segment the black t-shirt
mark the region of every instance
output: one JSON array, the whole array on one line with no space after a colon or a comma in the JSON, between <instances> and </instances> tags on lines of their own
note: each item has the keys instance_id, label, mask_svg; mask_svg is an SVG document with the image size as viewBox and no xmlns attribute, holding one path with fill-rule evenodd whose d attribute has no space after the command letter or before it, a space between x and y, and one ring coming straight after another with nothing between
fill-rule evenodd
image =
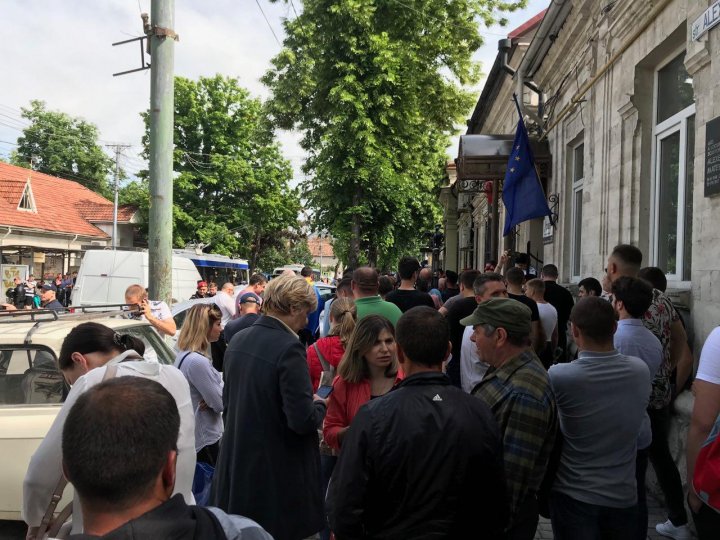
<instances>
[{"instance_id":1,"label":"black t-shirt","mask_svg":"<svg viewBox=\"0 0 720 540\"><path fill-rule=\"evenodd\" d=\"M454 288L447 288L441 292L441 296L444 303L446 301L450 298L459 294L460 290L458 286Z\"/></svg>"},{"instance_id":2,"label":"black t-shirt","mask_svg":"<svg viewBox=\"0 0 720 540\"><path fill-rule=\"evenodd\" d=\"M427 293L416 290L407 290L397 289L387 294L385 300L397 305L403 313L414 307L423 306L435 307L432 297Z\"/></svg>"},{"instance_id":3,"label":"black t-shirt","mask_svg":"<svg viewBox=\"0 0 720 540\"><path fill-rule=\"evenodd\" d=\"M551 281L545 281L545 290L544 299L556 308L558 315L559 328L565 328L574 304L574 299L571 293L566 288Z\"/></svg>"},{"instance_id":4,"label":"black t-shirt","mask_svg":"<svg viewBox=\"0 0 720 540\"><path fill-rule=\"evenodd\" d=\"M474 296L457 300L447 312L446 316L450 329L450 336L452 347L452 360L447 367L447 374L454 385L460 387L460 357L462 338L465 328L460 322L461 319L471 315L478 305Z\"/></svg>"},{"instance_id":5,"label":"black t-shirt","mask_svg":"<svg viewBox=\"0 0 720 540\"><path fill-rule=\"evenodd\" d=\"M524 295L517 295L508 293L508 297L520 302L526 305L531 309L531 322L539 321L539 311L536 302Z\"/></svg>"},{"instance_id":6,"label":"black t-shirt","mask_svg":"<svg viewBox=\"0 0 720 540\"><path fill-rule=\"evenodd\" d=\"M233 336L240 331L252 325L261 316L253 312L235 319L229 321L224 328L223 335L226 343L229 343Z\"/></svg>"}]
</instances>

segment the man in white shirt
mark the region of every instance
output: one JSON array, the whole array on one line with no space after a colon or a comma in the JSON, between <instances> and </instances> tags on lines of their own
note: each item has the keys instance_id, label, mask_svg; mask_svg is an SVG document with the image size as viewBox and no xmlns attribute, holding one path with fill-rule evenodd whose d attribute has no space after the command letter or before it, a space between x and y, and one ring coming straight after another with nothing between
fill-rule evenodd
<instances>
[{"instance_id":1,"label":"man in white shirt","mask_svg":"<svg viewBox=\"0 0 720 540\"><path fill-rule=\"evenodd\" d=\"M158 332L162 336L172 336L176 333L177 328L168 305L162 301L153 301L149 300L145 288L139 284L129 285L125 292L125 303L129 305L136 306L140 309L142 313L132 315L140 319L149 322Z\"/></svg>"},{"instance_id":2,"label":"man in white shirt","mask_svg":"<svg viewBox=\"0 0 720 540\"><path fill-rule=\"evenodd\" d=\"M236 311L236 306L234 296L234 285L228 281L222 287L220 291L214 296L214 302L220 309L222 313L221 328L224 328L228 321L235 317Z\"/></svg>"},{"instance_id":3,"label":"man in white shirt","mask_svg":"<svg viewBox=\"0 0 720 540\"><path fill-rule=\"evenodd\" d=\"M546 369L553 364L554 358L554 352L558 343L558 314L556 308L544 299L545 291L545 281L536 278L528 281L525 286L525 293L527 297L533 300L537 303L540 319L546 340L546 346L538 355Z\"/></svg>"}]
</instances>

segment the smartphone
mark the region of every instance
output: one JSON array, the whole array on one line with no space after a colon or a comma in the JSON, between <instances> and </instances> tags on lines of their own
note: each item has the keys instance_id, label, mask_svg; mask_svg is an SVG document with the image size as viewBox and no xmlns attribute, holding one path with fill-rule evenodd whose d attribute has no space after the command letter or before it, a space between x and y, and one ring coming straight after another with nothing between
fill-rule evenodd
<instances>
[{"instance_id":1,"label":"smartphone","mask_svg":"<svg viewBox=\"0 0 720 540\"><path fill-rule=\"evenodd\" d=\"M324 399L327 399L332 392L333 390L333 386L329 385L321 385L316 392L316 394L320 397Z\"/></svg>"}]
</instances>

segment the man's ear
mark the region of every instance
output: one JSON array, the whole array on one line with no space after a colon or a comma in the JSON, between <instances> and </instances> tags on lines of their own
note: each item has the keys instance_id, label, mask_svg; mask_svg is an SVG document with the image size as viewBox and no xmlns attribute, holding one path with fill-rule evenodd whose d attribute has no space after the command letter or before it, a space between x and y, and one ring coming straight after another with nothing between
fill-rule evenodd
<instances>
[{"instance_id":1,"label":"man's ear","mask_svg":"<svg viewBox=\"0 0 720 540\"><path fill-rule=\"evenodd\" d=\"M162 485L169 499L170 498L174 489L176 478L177 451L173 450L168 452L166 460L161 471L161 475Z\"/></svg>"},{"instance_id":2,"label":"man's ear","mask_svg":"<svg viewBox=\"0 0 720 540\"><path fill-rule=\"evenodd\" d=\"M580 335L580 333L577 327L571 321L571 333L574 339L577 340L577 339Z\"/></svg>"},{"instance_id":3,"label":"man's ear","mask_svg":"<svg viewBox=\"0 0 720 540\"><path fill-rule=\"evenodd\" d=\"M444 363L448 362L449 359L451 355L452 349L452 342L450 341L448 341L448 345L447 350L444 357L443 362Z\"/></svg>"},{"instance_id":4,"label":"man's ear","mask_svg":"<svg viewBox=\"0 0 720 540\"><path fill-rule=\"evenodd\" d=\"M72 482L68 473L65 461L63 459L62 464L62 472L65 479L70 483Z\"/></svg>"},{"instance_id":5,"label":"man's ear","mask_svg":"<svg viewBox=\"0 0 720 540\"><path fill-rule=\"evenodd\" d=\"M396 342L396 352L398 360L398 362L402 365L406 364L408 361L400 345Z\"/></svg>"},{"instance_id":6,"label":"man's ear","mask_svg":"<svg viewBox=\"0 0 720 540\"><path fill-rule=\"evenodd\" d=\"M496 343L496 348L505 344L507 341L508 334L505 328L500 327L496 329L496 331L498 335L498 339Z\"/></svg>"}]
</instances>

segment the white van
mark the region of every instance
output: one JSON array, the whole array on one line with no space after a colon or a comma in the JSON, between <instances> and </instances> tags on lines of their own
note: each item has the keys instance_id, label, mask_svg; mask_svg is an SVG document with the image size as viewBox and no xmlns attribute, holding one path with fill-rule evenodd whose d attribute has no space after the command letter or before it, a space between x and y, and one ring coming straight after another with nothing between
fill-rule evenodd
<instances>
[{"instance_id":1,"label":"white van","mask_svg":"<svg viewBox=\"0 0 720 540\"><path fill-rule=\"evenodd\" d=\"M125 303L124 292L128 286L134 284L149 285L149 257L147 251L91 250L84 254L71 298L71 305L76 306L87 305L120 304ZM197 282L202 279L192 261L184 257L172 255L172 293L173 303L189 299L197 291Z\"/></svg>"}]
</instances>

